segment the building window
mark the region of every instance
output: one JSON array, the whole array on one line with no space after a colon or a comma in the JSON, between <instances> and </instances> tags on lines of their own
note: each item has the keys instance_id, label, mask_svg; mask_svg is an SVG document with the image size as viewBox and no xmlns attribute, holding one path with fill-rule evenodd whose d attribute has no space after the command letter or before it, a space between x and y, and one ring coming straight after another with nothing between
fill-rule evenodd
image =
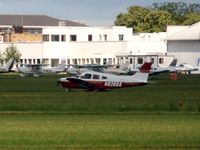
<instances>
[{"instance_id":1,"label":"building window","mask_svg":"<svg viewBox=\"0 0 200 150\"><path fill-rule=\"evenodd\" d=\"M151 58L151 63L154 64L154 58Z\"/></svg>"},{"instance_id":2,"label":"building window","mask_svg":"<svg viewBox=\"0 0 200 150\"><path fill-rule=\"evenodd\" d=\"M42 37L44 42L49 41L49 35L43 35Z\"/></svg>"},{"instance_id":3,"label":"building window","mask_svg":"<svg viewBox=\"0 0 200 150\"><path fill-rule=\"evenodd\" d=\"M105 58L103 58L103 64L104 66L107 62L107 59Z\"/></svg>"},{"instance_id":4,"label":"building window","mask_svg":"<svg viewBox=\"0 0 200 150\"><path fill-rule=\"evenodd\" d=\"M70 59L67 59L67 64L70 64Z\"/></svg>"},{"instance_id":5,"label":"building window","mask_svg":"<svg viewBox=\"0 0 200 150\"><path fill-rule=\"evenodd\" d=\"M104 36L104 41L107 41L107 34L102 35Z\"/></svg>"},{"instance_id":6,"label":"building window","mask_svg":"<svg viewBox=\"0 0 200 150\"><path fill-rule=\"evenodd\" d=\"M59 62L59 59L51 59L51 67L53 67L58 66Z\"/></svg>"},{"instance_id":7,"label":"building window","mask_svg":"<svg viewBox=\"0 0 200 150\"><path fill-rule=\"evenodd\" d=\"M64 42L66 41L66 35L61 35L61 41Z\"/></svg>"},{"instance_id":8,"label":"building window","mask_svg":"<svg viewBox=\"0 0 200 150\"><path fill-rule=\"evenodd\" d=\"M92 35L90 35L92 34L88 35L88 41L92 41Z\"/></svg>"},{"instance_id":9,"label":"building window","mask_svg":"<svg viewBox=\"0 0 200 150\"><path fill-rule=\"evenodd\" d=\"M159 64L164 64L164 58L159 58Z\"/></svg>"},{"instance_id":10,"label":"building window","mask_svg":"<svg viewBox=\"0 0 200 150\"><path fill-rule=\"evenodd\" d=\"M75 35L70 35L70 41L77 41L77 36Z\"/></svg>"},{"instance_id":11,"label":"building window","mask_svg":"<svg viewBox=\"0 0 200 150\"><path fill-rule=\"evenodd\" d=\"M59 35L51 35L51 41L59 41Z\"/></svg>"},{"instance_id":12,"label":"building window","mask_svg":"<svg viewBox=\"0 0 200 150\"><path fill-rule=\"evenodd\" d=\"M124 35L123 34L119 34L119 41L123 41L124 39Z\"/></svg>"},{"instance_id":13,"label":"building window","mask_svg":"<svg viewBox=\"0 0 200 150\"><path fill-rule=\"evenodd\" d=\"M143 64L143 58L138 58L138 64Z\"/></svg>"},{"instance_id":14,"label":"building window","mask_svg":"<svg viewBox=\"0 0 200 150\"><path fill-rule=\"evenodd\" d=\"M103 40L102 39L102 37L100 33L99 35L99 41Z\"/></svg>"},{"instance_id":15,"label":"building window","mask_svg":"<svg viewBox=\"0 0 200 150\"><path fill-rule=\"evenodd\" d=\"M133 58L130 58L130 64L133 64Z\"/></svg>"}]
</instances>

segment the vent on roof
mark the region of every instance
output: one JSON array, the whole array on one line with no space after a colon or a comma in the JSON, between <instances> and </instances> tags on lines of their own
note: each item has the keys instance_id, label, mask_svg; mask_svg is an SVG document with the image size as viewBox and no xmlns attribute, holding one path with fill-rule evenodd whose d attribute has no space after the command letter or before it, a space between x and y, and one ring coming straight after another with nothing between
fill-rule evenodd
<instances>
[{"instance_id":1,"label":"vent on roof","mask_svg":"<svg viewBox=\"0 0 200 150\"><path fill-rule=\"evenodd\" d=\"M59 21L58 25L61 26L66 26L66 22L64 21Z\"/></svg>"}]
</instances>

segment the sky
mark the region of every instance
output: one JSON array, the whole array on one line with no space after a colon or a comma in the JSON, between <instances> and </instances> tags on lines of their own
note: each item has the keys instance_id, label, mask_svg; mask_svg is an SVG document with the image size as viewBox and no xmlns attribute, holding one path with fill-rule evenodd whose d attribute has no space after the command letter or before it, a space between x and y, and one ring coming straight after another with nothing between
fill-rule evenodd
<instances>
[{"instance_id":1,"label":"sky","mask_svg":"<svg viewBox=\"0 0 200 150\"><path fill-rule=\"evenodd\" d=\"M31 15L47 15L51 17L54 17L61 20L69 20L78 22L83 23L90 26L109 26L113 25L117 15L120 13L125 13L127 12L127 8L134 5L143 6L148 6L155 2L159 3L160 2L175 2L196 3L200 3L200 0L0 0L0 14L8 14Z\"/></svg>"}]
</instances>

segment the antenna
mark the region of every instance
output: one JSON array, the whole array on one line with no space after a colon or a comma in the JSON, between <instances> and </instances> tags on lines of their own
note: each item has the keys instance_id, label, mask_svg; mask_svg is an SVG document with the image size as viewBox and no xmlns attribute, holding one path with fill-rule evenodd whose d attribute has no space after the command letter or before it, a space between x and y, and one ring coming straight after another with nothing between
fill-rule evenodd
<instances>
[{"instance_id":1,"label":"antenna","mask_svg":"<svg viewBox=\"0 0 200 150\"><path fill-rule=\"evenodd\" d=\"M24 20L23 14L21 17L21 26L23 26Z\"/></svg>"}]
</instances>

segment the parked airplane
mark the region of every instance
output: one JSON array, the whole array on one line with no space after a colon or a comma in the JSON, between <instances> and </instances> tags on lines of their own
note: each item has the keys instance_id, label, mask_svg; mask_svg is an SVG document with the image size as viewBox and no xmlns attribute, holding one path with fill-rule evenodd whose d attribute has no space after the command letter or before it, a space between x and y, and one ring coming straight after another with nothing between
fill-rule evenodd
<instances>
[{"instance_id":1,"label":"parked airplane","mask_svg":"<svg viewBox=\"0 0 200 150\"><path fill-rule=\"evenodd\" d=\"M52 73L59 73L63 71L65 71L66 67L65 69L65 65L58 65L57 67L53 67L47 68L49 67L42 67L47 65L39 64L23 64L22 66L18 68L19 72L23 73L22 74L22 76L40 76L41 74Z\"/></svg>"},{"instance_id":2,"label":"parked airplane","mask_svg":"<svg viewBox=\"0 0 200 150\"><path fill-rule=\"evenodd\" d=\"M145 63L140 69L140 70L133 75L132 76L118 75L111 74L105 73L96 72L92 71L88 71L83 73L78 77L70 77L60 78L58 82L58 84L60 84L68 91L71 89L77 88L81 88L86 89L90 91L98 90L99 91L103 91L108 90L114 88L119 88L135 86L140 86L144 85L148 83L147 78L148 80L149 72L151 67L151 63Z\"/></svg>"},{"instance_id":3,"label":"parked airplane","mask_svg":"<svg viewBox=\"0 0 200 150\"><path fill-rule=\"evenodd\" d=\"M84 65L73 65L69 66L66 70L68 71L66 72L72 75L79 75L84 72L89 71L93 71L105 73L120 74L127 74L129 71L129 62L127 61L126 60L125 64L120 65L118 69L117 67L116 69L117 65L105 64L107 65L98 65L94 64Z\"/></svg>"},{"instance_id":4,"label":"parked airplane","mask_svg":"<svg viewBox=\"0 0 200 150\"><path fill-rule=\"evenodd\" d=\"M178 72L184 72L186 75L186 73L191 74L192 71L197 71L200 69L197 67L195 67L189 64L185 63L181 63L179 66L175 67L175 71Z\"/></svg>"},{"instance_id":5,"label":"parked airplane","mask_svg":"<svg viewBox=\"0 0 200 150\"><path fill-rule=\"evenodd\" d=\"M73 75L78 75L84 72L88 71L93 70L93 71L102 72L102 68L106 66L93 64L88 64L86 65L68 65L67 69L66 70L68 74Z\"/></svg>"},{"instance_id":6,"label":"parked airplane","mask_svg":"<svg viewBox=\"0 0 200 150\"><path fill-rule=\"evenodd\" d=\"M41 72L44 73L57 73L64 72L66 69L66 65L64 64L59 64L58 66L54 67L42 67Z\"/></svg>"},{"instance_id":7,"label":"parked airplane","mask_svg":"<svg viewBox=\"0 0 200 150\"><path fill-rule=\"evenodd\" d=\"M5 73L10 72L12 67L13 67L14 61L15 59L14 58L10 58L6 64L5 67L0 67L0 73Z\"/></svg>"},{"instance_id":8,"label":"parked airplane","mask_svg":"<svg viewBox=\"0 0 200 150\"><path fill-rule=\"evenodd\" d=\"M129 72L129 63L130 65L129 61L126 61L125 63L119 66L119 68L115 68L111 67L107 68L103 68L102 71L104 73L110 73L119 75L128 74Z\"/></svg>"},{"instance_id":9,"label":"parked airplane","mask_svg":"<svg viewBox=\"0 0 200 150\"><path fill-rule=\"evenodd\" d=\"M164 73L168 72L166 73L175 72L175 68L177 63L177 59L173 59L169 66L163 67L157 66L159 67L152 67L150 71L150 75L157 75L163 73Z\"/></svg>"},{"instance_id":10,"label":"parked airplane","mask_svg":"<svg viewBox=\"0 0 200 150\"><path fill-rule=\"evenodd\" d=\"M174 59L170 64L169 66L163 67L157 66L159 67L152 66L150 70L150 76L153 75L158 75L159 74L169 72L167 73L171 72L175 72L176 62L177 64L177 59ZM136 68L133 68L135 69L130 69L130 74L133 74L140 69Z\"/></svg>"}]
</instances>

